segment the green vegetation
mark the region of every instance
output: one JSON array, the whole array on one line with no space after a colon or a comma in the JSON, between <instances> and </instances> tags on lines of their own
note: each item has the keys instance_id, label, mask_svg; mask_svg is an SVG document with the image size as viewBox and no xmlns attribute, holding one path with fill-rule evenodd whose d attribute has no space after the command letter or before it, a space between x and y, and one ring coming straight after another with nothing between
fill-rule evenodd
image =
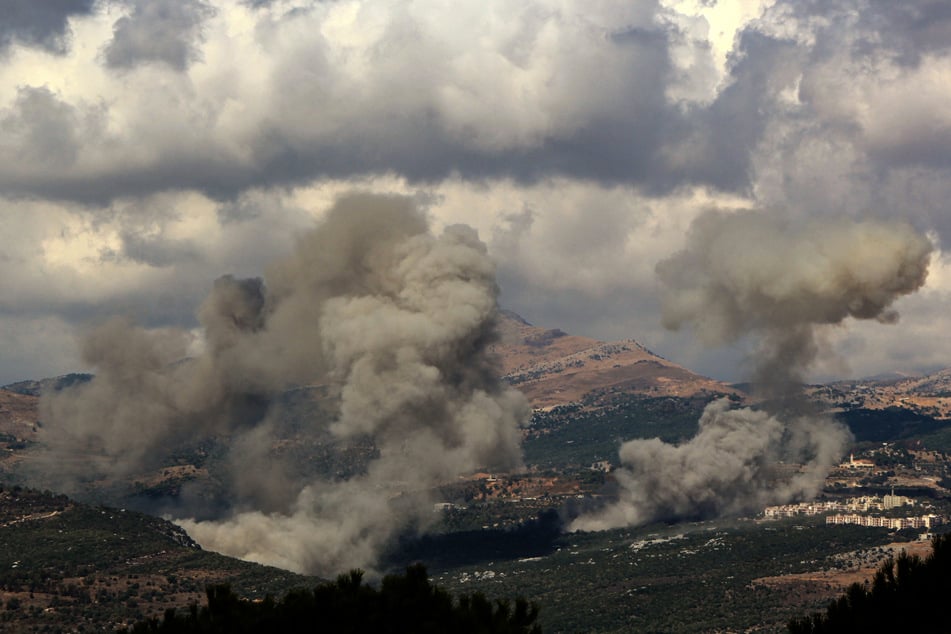
<instances>
[{"instance_id":1,"label":"green vegetation","mask_svg":"<svg viewBox=\"0 0 951 634\"><path fill-rule=\"evenodd\" d=\"M85 383L89 381L93 378L93 374L81 373L72 373L61 376L39 380L31 380L21 381L3 386L2 389L21 394L33 396L39 396L44 392L55 391L59 391L74 385Z\"/></svg>"},{"instance_id":2,"label":"green vegetation","mask_svg":"<svg viewBox=\"0 0 951 634\"><path fill-rule=\"evenodd\" d=\"M392 569L417 561L431 562L442 570L499 560L510 560L547 555L555 551L562 536L561 521L556 511L549 509L517 525L503 528L459 530L402 539L390 549L384 560L384 565Z\"/></svg>"},{"instance_id":3,"label":"green vegetation","mask_svg":"<svg viewBox=\"0 0 951 634\"><path fill-rule=\"evenodd\" d=\"M64 496L14 487L0 490L0 590L5 598L4 609L0 609L0 631L20 631L27 626L58 631L69 625L71 629L111 630L198 598L208 583L228 582L244 596L258 598L315 583L316 579L203 551L178 527L163 520L130 511L77 504Z\"/></svg>"},{"instance_id":4,"label":"green vegetation","mask_svg":"<svg viewBox=\"0 0 951 634\"><path fill-rule=\"evenodd\" d=\"M858 409L847 410L838 414L838 418L851 430L857 441L887 442L926 436L947 429L947 422L905 409L896 407L890 407L880 410ZM941 449L941 447L928 446L933 449Z\"/></svg>"},{"instance_id":5,"label":"green vegetation","mask_svg":"<svg viewBox=\"0 0 951 634\"><path fill-rule=\"evenodd\" d=\"M699 417L707 400L670 397L648 397L619 393L615 394L596 394L582 403L556 407L546 412L536 412L532 420L530 433L523 444L526 463L544 468L589 465L597 461L607 460L616 464L618 449L622 442L636 438L658 437L667 442L680 442L693 436L697 430ZM588 408L594 400L598 400L598 408Z\"/></svg>"},{"instance_id":6,"label":"green vegetation","mask_svg":"<svg viewBox=\"0 0 951 634\"><path fill-rule=\"evenodd\" d=\"M874 561L883 556L877 549L896 538L886 530L853 526L826 526L820 516L765 523L726 521L624 529L593 533L546 534L542 522L521 531L495 530L429 537L414 549L402 551L426 564L438 584L455 593L476 591L495 596L525 595L542 607L539 621L546 632L680 632L743 631L750 628L768 632L783 631L789 619L827 604L829 594L823 583L796 582L774 585L757 581L761 578L826 569L837 570L851 566L853 558L869 557ZM533 547L516 554L527 533L534 535ZM481 556L463 560L470 548ZM480 550L479 543L494 546Z\"/></svg>"},{"instance_id":7,"label":"green vegetation","mask_svg":"<svg viewBox=\"0 0 951 634\"><path fill-rule=\"evenodd\" d=\"M949 425L931 433L923 434L920 438L922 445L931 450L940 451L946 453L951 453L951 425Z\"/></svg>"},{"instance_id":8,"label":"green vegetation","mask_svg":"<svg viewBox=\"0 0 951 634\"><path fill-rule=\"evenodd\" d=\"M618 445L628 439L654 437L677 443L693 435L706 400L639 396L604 391L583 402L536 414L525 443L526 461L534 468L528 474L496 474L497 478L448 483L435 498L453 503L424 537L408 534L395 542L380 565L383 572L401 571L420 561L434 574L432 594L463 596L483 614L506 612L485 597L526 596L543 608L534 622L549 632L706 631L783 631L790 619L826 607L831 591L823 581L762 579L788 574L854 568L859 559L869 572L884 557L883 544L913 535L857 526L825 526L819 517L763 523L732 520L565 535L556 506L569 516L581 493L591 494L613 478L588 467L596 461L616 462ZM139 631L159 631L177 625L196 627L222 622L215 615L223 605L245 610L241 622L253 622L256 606L269 606L270 618L297 605L317 604L316 580L202 551L175 526L156 518L114 508L85 506L55 494L8 488L0 496L0 631L80 629L102 631L138 624ZM89 490L91 499L157 509L178 503L183 488L212 514L228 502L220 494L230 474L226 439L213 439L180 448L169 460L164 478L146 477ZM376 450L366 438L341 444L328 433L300 433L307 421L326 420L324 396L309 388L290 393L278 404L282 411L279 435L288 440L273 448L275 457L295 466L300 477L342 478L361 471ZM951 437L946 424L906 411L860 412L843 414L864 442L864 456L898 473L950 483L951 474L942 462L914 462L915 433L926 439ZM937 512L946 512L949 504L941 490L895 486L895 493L930 498ZM870 474L861 494L889 493L894 483ZM557 495L533 487L542 478L558 479ZM365 584L350 577L351 603L363 596ZM877 438L902 441L884 448ZM198 608L207 587L208 607ZM189 464L201 469L173 469Z\"/></svg>"},{"instance_id":9,"label":"green vegetation","mask_svg":"<svg viewBox=\"0 0 951 634\"><path fill-rule=\"evenodd\" d=\"M465 506L449 509L443 512L442 520L428 531L430 535L439 535L471 531L480 532L490 528L515 529L542 513L554 513L552 506L559 503L550 499L539 499L535 500L496 500L484 502L472 502Z\"/></svg>"},{"instance_id":10,"label":"green vegetation","mask_svg":"<svg viewBox=\"0 0 951 634\"><path fill-rule=\"evenodd\" d=\"M269 597L260 602L253 602L236 596L228 585L209 586L207 593L208 604L199 611L194 605L186 614L169 609L161 621L156 618L138 623L126 632L145 634L150 632L223 633L233 634L265 632L313 632L317 623L320 631L348 633L434 633L451 632L465 634L542 634L537 624L538 608L519 597L513 605L507 600L497 600L494 604L479 593L461 596L456 601L446 592L430 583L425 567L415 564L407 568L405 575L387 575L378 589L363 582L363 573L357 569L339 577L336 581L322 584L312 591L304 590L291 591L283 600L275 601Z\"/></svg>"},{"instance_id":11,"label":"green vegetation","mask_svg":"<svg viewBox=\"0 0 951 634\"><path fill-rule=\"evenodd\" d=\"M896 560L887 560L875 575L871 585L854 583L844 595L830 604L825 614L819 614L791 621L788 627L791 634L816 634L854 632L895 632L900 631L941 632L948 631L950 620L945 602L951 591L951 534L933 538L933 552L925 560L902 553Z\"/></svg>"},{"instance_id":12,"label":"green vegetation","mask_svg":"<svg viewBox=\"0 0 951 634\"><path fill-rule=\"evenodd\" d=\"M536 512L534 518L513 528L452 530L415 539L407 538L394 546L385 570L400 571L420 560L433 573L433 583L456 596L466 595L479 613L507 613L498 604L473 597L526 597L541 607L536 623L547 632L619 632L636 630L694 632L758 627L762 631L780 631L791 618L823 607L830 597L824 589L802 583L779 587L758 581L762 577L848 566L852 551L868 552L875 562L878 547L895 538L884 529L822 525L820 517L765 523L726 521L585 533L564 534L556 512ZM54 494L7 489L0 504L0 630L59 629L111 630L136 623L162 632L162 614L174 609L174 619L191 619L198 628L202 610L182 611L183 606L197 604L206 588L230 584L231 591L212 590L217 600L257 599L268 605L267 596L288 596L300 603L317 601L314 590L289 590L314 587L318 580L201 551L174 524L128 511L84 506ZM507 514L506 503L487 507ZM518 603L512 603L507 614L517 614Z\"/></svg>"}]
</instances>

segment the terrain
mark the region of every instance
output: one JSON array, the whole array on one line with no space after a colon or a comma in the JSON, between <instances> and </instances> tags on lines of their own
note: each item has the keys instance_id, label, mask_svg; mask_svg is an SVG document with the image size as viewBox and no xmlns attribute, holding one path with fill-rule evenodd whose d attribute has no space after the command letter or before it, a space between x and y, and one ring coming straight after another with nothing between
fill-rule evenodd
<instances>
[{"instance_id":1,"label":"terrain","mask_svg":"<svg viewBox=\"0 0 951 634\"><path fill-rule=\"evenodd\" d=\"M635 438L658 438L675 444L694 436L702 408L716 397L742 404L756 403L744 390L697 374L655 354L635 340L603 342L533 325L509 312L500 319L501 337L493 349L504 377L526 395L535 412L522 437L526 468L520 473L476 473L432 491L440 518L424 537L409 532L391 546L380 571L397 571L416 560L425 563L437 584L455 593L484 592L491 597L525 596L541 605L540 622L546 632L783 630L787 620L821 608L854 581L870 578L882 561L903 549L927 549L916 531L826 524L824 514L773 521L755 517L656 525L592 533L565 533L563 522L581 507L611 495L619 443ZM47 488L36 465L39 447L38 394L89 379L87 374L20 382L0 391L0 553L10 553L1 563L0 614L7 625L41 623L56 630L75 618L97 631L200 600L205 584L229 581L243 597L282 592L311 579L203 552L174 526L153 516L196 502L212 517L230 503L220 497L221 483L231 476L227 437L211 437L193 446L184 446L166 461L123 479L92 478L72 483L71 498L21 487ZM853 458L829 474L821 499L838 500L860 495L906 494L933 512L951 516L951 425L948 408L950 370L921 377L892 377L806 387L812 399L848 425L855 439ZM268 450L296 468L300 477L343 477L359 471L376 449L358 438L343 445L322 430L314 434L312 421L332 421L334 404L320 386L301 386L273 404L281 440Z\"/></svg>"},{"instance_id":2,"label":"terrain","mask_svg":"<svg viewBox=\"0 0 951 634\"><path fill-rule=\"evenodd\" d=\"M35 439L38 416L38 396L18 393L7 389L0 389L0 437L5 442L29 442Z\"/></svg>"},{"instance_id":3,"label":"terrain","mask_svg":"<svg viewBox=\"0 0 951 634\"><path fill-rule=\"evenodd\" d=\"M28 454L28 449L36 443L38 419L38 396L18 393L7 389L0 389L0 482L17 482L21 478L15 474L19 472L23 460Z\"/></svg>"},{"instance_id":4,"label":"terrain","mask_svg":"<svg viewBox=\"0 0 951 634\"><path fill-rule=\"evenodd\" d=\"M504 593L522 592L542 606L541 622L546 632L631 632L783 631L788 619L818 610L846 588L845 579L870 578L876 566L886 558L894 538L884 529L865 529L858 527L828 527L815 520L784 521L766 525L752 521L708 522L563 535L554 542L552 553L516 558L496 558L452 568L429 564L437 583L452 591ZM815 579L818 573L846 572L847 578Z\"/></svg>"},{"instance_id":5,"label":"terrain","mask_svg":"<svg viewBox=\"0 0 951 634\"><path fill-rule=\"evenodd\" d=\"M633 339L613 342L604 342L585 337L568 334L559 329L549 329L533 326L515 313L503 311L500 320L501 341L494 346L504 378L524 392L535 410L546 410L556 406L585 401L594 407L599 399L590 396L615 393L692 398L741 393L729 385L701 376L655 354Z\"/></svg>"},{"instance_id":6,"label":"terrain","mask_svg":"<svg viewBox=\"0 0 951 634\"><path fill-rule=\"evenodd\" d=\"M945 420L951 418L951 368L921 376L877 378L854 381L840 381L821 386L813 386L810 391L814 398L820 399L833 406L850 409L862 408L872 410L882 410L892 408L901 408L919 414L930 416L936 419Z\"/></svg>"},{"instance_id":7,"label":"terrain","mask_svg":"<svg viewBox=\"0 0 951 634\"><path fill-rule=\"evenodd\" d=\"M112 631L173 607L182 607L203 599L207 584L228 582L244 596L258 598L313 584L315 579L203 551L182 529L168 521L123 509L83 505L61 495L14 487L0 490L0 631Z\"/></svg>"}]
</instances>

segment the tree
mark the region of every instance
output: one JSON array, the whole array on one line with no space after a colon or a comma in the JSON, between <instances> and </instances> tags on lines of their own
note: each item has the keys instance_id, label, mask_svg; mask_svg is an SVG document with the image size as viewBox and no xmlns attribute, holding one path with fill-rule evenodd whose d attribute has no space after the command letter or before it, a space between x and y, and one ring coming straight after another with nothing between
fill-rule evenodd
<instances>
[{"instance_id":1,"label":"tree","mask_svg":"<svg viewBox=\"0 0 951 634\"><path fill-rule=\"evenodd\" d=\"M821 634L837 632L951 631L951 615L947 610L946 601L951 592L951 533L932 539L933 551L925 560L902 552L897 559L888 559L876 573L870 587L866 584L853 583L842 597L832 602L824 615L819 613L791 621L787 627L792 634Z\"/></svg>"},{"instance_id":2,"label":"tree","mask_svg":"<svg viewBox=\"0 0 951 634\"><path fill-rule=\"evenodd\" d=\"M457 601L444 590L432 584L423 565L408 566L404 575L386 575L377 589L364 582L362 570L354 570L314 589L291 591L279 602L270 597L257 603L238 597L228 585L210 585L206 592L208 604L200 609L193 604L186 614L169 609L161 620L154 618L135 624L128 632L135 634L162 633L235 633L277 631L289 633L324 632L347 634L412 632L422 634L449 632L464 634L542 634L537 622L538 608L524 599L491 601L479 593L461 596Z\"/></svg>"}]
</instances>

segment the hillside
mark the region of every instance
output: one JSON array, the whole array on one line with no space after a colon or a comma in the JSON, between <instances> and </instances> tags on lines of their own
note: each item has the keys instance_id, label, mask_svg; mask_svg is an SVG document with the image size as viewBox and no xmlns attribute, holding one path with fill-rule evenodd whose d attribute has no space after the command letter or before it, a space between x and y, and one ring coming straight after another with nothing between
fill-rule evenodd
<instances>
[{"instance_id":1,"label":"hillside","mask_svg":"<svg viewBox=\"0 0 951 634\"><path fill-rule=\"evenodd\" d=\"M39 397L44 391L57 391L78 384L84 383L89 381L93 378L93 374L79 373L72 373L64 375L34 380L24 380L3 386L3 390L25 395L34 396Z\"/></svg>"},{"instance_id":2,"label":"hillside","mask_svg":"<svg viewBox=\"0 0 951 634\"><path fill-rule=\"evenodd\" d=\"M587 534L562 532L562 517L610 492L619 443L632 438L655 438L674 444L694 436L702 407L719 393L744 402L744 394L659 357L634 340L606 342L534 326L508 312L501 318L502 338L494 349L507 380L525 392L536 409L522 441L527 469L524 473L479 473L436 490L443 515L424 536L401 535L383 561L386 572L423 560L436 581L456 594L482 590L490 596L526 594L542 606L541 623L548 632L565 631L780 631L789 618L820 609L852 579L871 575L885 551L903 538L882 528L825 525L823 516L797 517L773 523L732 518L721 521L648 526ZM107 629L201 599L205 585L228 581L240 596L255 597L299 584L303 578L201 551L174 525L130 511L137 506L159 514L191 501L208 507L209 517L234 502L224 497L231 468L228 437L214 437L178 448L162 465L116 480L88 478L75 493L87 501L107 501L112 508L80 504L59 496L12 489L28 472L2 470L36 456L37 392L59 384L56 379L15 384L20 393L0 390L0 487L0 590L0 631L21 631L23 624L56 631L66 623L84 624L86 631ZM926 464L921 451L882 447L882 442L923 437L927 449L947 425L907 410L863 409L883 388L939 392L942 372L933 376L835 384L812 389L837 403L859 442L855 454L881 465L882 475L843 469L825 495L868 494L872 485L887 493L889 485L924 487L907 479L911 476L931 483L921 495L947 514L944 488L937 483L951 474L937 454ZM332 479L358 472L375 449L367 438L343 443L326 429L337 405L322 387L312 386L289 391L273 402L276 442L267 450L274 461L287 464L295 477ZM598 596L599 610L590 612L591 596Z\"/></svg>"},{"instance_id":3,"label":"hillside","mask_svg":"<svg viewBox=\"0 0 951 634\"><path fill-rule=\"evenodd\" d=\"M38 397L17 393L0 388L0 483L11 480L19 462L23 460L25 454L23 450L27 449L36 440L38 419Z\"/></svg>"},{"instance_id":4,"label":"hillside","mask_svg":"<svg viewBox=\"0 0 951 634\"><path fill-rule=\"evenodd\" d=\"M5 389L0 389L0 440L32 440L35 435L38 415L38 396L21 394Z\"/></svg>"},{"instance_id":5,"label":"hillside","mask_svg":"<svg viewBox=\"0 0 951 634\"><path fill-rule=\"evenodd\" d=\"M493 347L498 356L505 379L524 393L534 408L546 410L559 406L586 400L593 405L596 400L589 397L594 393L604 394L621 392L649 397L671 396L684 398L705 397L715 394L739 394L736 390L725 384L694 373L655 354L633 339L614 342L604 342L591 338L568 334L558 329L548 329L534 326L512 312L503 311L500 321L501 341Z\"/></svg>"},{"instance_id":6,"label":"hillside","mask_svg":"<svg viewBox=\"0 0 951 634\"><path fill-rule=\"evenodd\" d=\"M229 583L243 596L262 598L267 593L279 595L292 588L311 585L318 580L204 551L180 528L164 520L122 509L84 505L63 496L23 489L0 487L0 618L0 631L108 631L147 617L160 615L167 609L201 601L208 583Z\"/></svg>"},{"instance_id":7,"label":"hillside","mask_svg":"<svg viewBox=\"0 0 951 634\"><path fill-rule=\"evenodd\" d=\"M853 381L841 381L814 387L810 390L814 397L822 400L833 406L848 409L857 409L880 410L895 407L901 408L938 419L951 419L951 367L923 376L857 380Z\"/></svg>"}]
</instances>

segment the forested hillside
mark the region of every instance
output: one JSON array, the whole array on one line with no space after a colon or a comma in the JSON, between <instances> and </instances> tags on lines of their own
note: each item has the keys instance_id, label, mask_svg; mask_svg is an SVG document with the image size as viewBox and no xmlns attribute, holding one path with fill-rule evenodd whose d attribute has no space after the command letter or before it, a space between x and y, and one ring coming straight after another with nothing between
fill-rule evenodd
<instances>
[{"instance_id":1,"label":"forested hillside","mask_svg":"<svg viewBox=\"0 0 951 634\"><path fill-rule=\"evenodd\" d=\"M897 559L886 561L875 575L871 585L854 583L843 596L831 603L825 614L817 614L792 621L789 626L791 634L826 634L852 632L946 632L951 630L951 614L948 610L947 599L951 594L951 533L933 538L933 552L924 559L903 552Z\"/></svg>"}]
</instances>

